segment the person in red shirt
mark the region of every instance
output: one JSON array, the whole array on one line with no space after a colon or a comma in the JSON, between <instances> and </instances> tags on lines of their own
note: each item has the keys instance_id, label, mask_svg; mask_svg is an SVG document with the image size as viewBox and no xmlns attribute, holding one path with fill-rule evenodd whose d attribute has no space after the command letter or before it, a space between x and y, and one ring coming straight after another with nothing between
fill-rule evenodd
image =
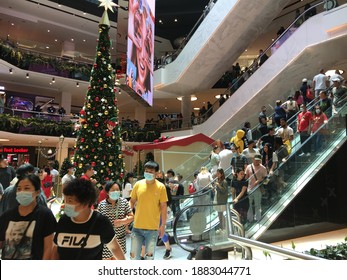
<instances>
[{"instance_id":1,"label":"person in red shirt","mask_svg":"<svg viewBox=\"0 0 347 280\"><path fill-rule=\"evenodd\" d=\"M305 104L300 105L300 111L301 111L298 115L297 127L297 131L300 135L300 141L302 146L301 148L301 152L298 156L310 156L311 148L311 143L310 139L304 146L303 144L310 136L312 124L312 112L308 111Z\"/></svg>"},{"instance_id":2,"label":"person in red shirt","mask_svg":"<svg viewBox=\"0 0 347 280\"><path fill-rule=\"evenodd\" d=\"M83 168L84 173L83 174L80 178L81 179L88 180L86 181L91 181L91 184L92 182L93 186L95 186L97 182L95 179L91 178L94 174L94 171L93 166L92 166L89 164L85 164Z\"/></svg>"},{"instance_id":3,"label":"person in red shirt","mask_svg":"<svg viewBox=\"0 0 347 280\"><path fill-rule=\"evenodd\" d=\"M44 170L45 173L42 174L43 177L41 181L41 187L47 199L49 199L51 196L51 190L53 186L53 177L50 172L50 168L46 167Z\"/></svg>"},{"instance_id":4,"label":"person in red shirt","mask_svg":"<svg viewBox=\"0 0 347 280\"><path fill-rule=\"evenodd\" d=\"M315 133L319 128L320 130L315 134L313 138L314 151L318 153L322 146L325 141L326 128L322 128L320 129L320 127L326 124L327 124L328 120L327 116L325 114L322 109L319 105L316 105L313 117L312 133Z\"/></svg>"}]
</instances>

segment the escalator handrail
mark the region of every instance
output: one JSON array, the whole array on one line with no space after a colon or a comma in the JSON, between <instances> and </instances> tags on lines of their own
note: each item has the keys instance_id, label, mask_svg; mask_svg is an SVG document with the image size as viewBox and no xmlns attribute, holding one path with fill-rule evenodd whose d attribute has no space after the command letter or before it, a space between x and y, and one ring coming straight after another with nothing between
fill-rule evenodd
<instances>
[{"instance_id":1,"label":"escalator handrail","mask_svg":"<svg viewBox=\"0 0 347 280\"><path fill-rule=\"evenodd\" d=\"M270 50L273 46L275 46L278 41L283 37L285 33L291 29L297 21L303 17L308 11L310 11L320 5L324 4L327 1L322 1L312 6L308 9L304 11L290 24L288 28L286 28L284 32L279 36L264 50L262 55L258 56L256 60L247 68L252 69L258 69L254 67L256 67L261 57L266 54L266 52ZM231 93L231 89L236 85L237 85L242 78L244 79L246 75L246 71L244 74L237 78L237 80L229 87L227 89L222 95ZM201 117L206 120L209 119L205 117L208 117L210 113L211 114L210 110L212 110L219 101L220 100L217 100L212 104L211 109L207 110L205 114Z\"/></svg>"}]
</instances>

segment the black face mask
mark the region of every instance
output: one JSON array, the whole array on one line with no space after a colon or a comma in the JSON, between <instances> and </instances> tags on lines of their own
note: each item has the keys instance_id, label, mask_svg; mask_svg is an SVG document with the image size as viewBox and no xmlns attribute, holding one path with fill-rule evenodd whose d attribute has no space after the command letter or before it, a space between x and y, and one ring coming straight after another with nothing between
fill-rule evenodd
<instances>
[{"instance_id":1,"label":"black face mask","mask_svg":"<svg viewBox=\"0 0 347 280\"><path fill-rule=\"evenodd\" d=\"M155 179L164 184L165 182L164 178L157 178Z\"/></svg>"}]
</instances>

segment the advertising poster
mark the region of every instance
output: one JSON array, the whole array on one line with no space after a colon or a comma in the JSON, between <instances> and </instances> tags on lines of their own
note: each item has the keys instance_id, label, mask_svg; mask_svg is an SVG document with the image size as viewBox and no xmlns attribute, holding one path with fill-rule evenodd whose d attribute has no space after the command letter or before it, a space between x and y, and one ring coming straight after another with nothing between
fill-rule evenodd
<instances>
[{"instance_id":1,"label":"advertising poster","mask_svg":"<svg viewBox=\"0 0 347 280\"><path fill-rule=\"evenodd\" d=\"M147 103L151 106L153 105L153 71L154 49L154 28L155 0L129 0L128 38L127 47L127 69L126 73L127 75L126 82L129 87Z\"/></svg>"}]
</instances>

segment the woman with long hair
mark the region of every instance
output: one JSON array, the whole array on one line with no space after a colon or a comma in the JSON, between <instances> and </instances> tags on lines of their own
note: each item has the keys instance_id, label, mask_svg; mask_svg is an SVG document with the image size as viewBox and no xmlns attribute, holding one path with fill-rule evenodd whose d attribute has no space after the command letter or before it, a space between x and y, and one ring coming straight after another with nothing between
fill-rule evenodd
<instances>
[{"instance_id":1,"label":"woman with long hair","mask_svg":"<svg viewBox=\"0 0 347 280\"><path fill-rule=\"evenodd\" d=\"M245 223L247 219L247 213L249 206L249 202L247 196L247 191L248 183L246 179L245 181L245 173L243 169L239 168L236 171L236 175L234 179L232 180L231 191L233 202L233 208L240 214L242 223Z\"/></svg>"},{"instance_id":2,"label":"woman with long hair","mask_svg":"<svg viewBox=\"0 0 347 280\"><path fill-rule=\"evenodd\" d=\"M215 232L217 233L225 231L226 227L226 221L223 213L226 209L226 205L228 197L227 181L225 180L225 176L224 171L222 168L218 168L216 172L216 175L217 179L215 182L215 188L217 197L217 204L224 204L215 206L215 208L218 213L218 215L220 223L220 230Z\"/></svg>"}]
</instances>

